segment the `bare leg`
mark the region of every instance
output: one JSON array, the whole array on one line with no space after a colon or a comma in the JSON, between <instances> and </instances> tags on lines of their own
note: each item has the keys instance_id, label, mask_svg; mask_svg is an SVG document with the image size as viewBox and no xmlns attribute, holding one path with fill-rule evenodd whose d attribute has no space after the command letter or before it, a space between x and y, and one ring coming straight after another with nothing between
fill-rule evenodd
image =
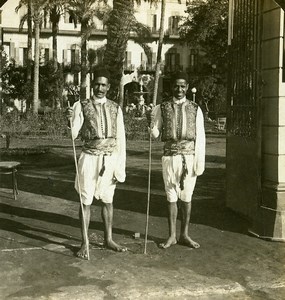
<instances>
[{"instance_id":1,"label":"bare leg","mask_svg":"<svg viewBox=\"0 0 285 300\"><path fill-rule=\"evenodd\" d=\"M112 238L112 233L113 213L113 204L111 203L102 203L102 217L104 224L104 234L105 246L110 249L115 250L113 251L123 252L127 251L127 248L120 245L114 242Z\"/></svg>"},{"instance_id":2,"label":"bare leg","mask_svg":"<svg viewBox=\"0 0 285 300\"><path fill-rule=\"evenodd\" d=\"M182 212L181 229L179 243L180 243L189 247L194 248L199 248L200 246L199 244L191 239L188 232L189 228L190 217L191 211L191 202L188 203L186 202L181 201L181 214Z\"/></svg>"},{"instance_id":3,"label":"bare leg","mask_svg":"<svg viewBox=\"0 0 285 300\"><path fill-rule=\"evenodd\" d=\"M159 245L160 247L165 249L170 247L171 246L176 244L177 243L176 236L176 227L177 213L178 211L176 202L170 202L172 203L168 203L168 216L169 234L169 238L165 241L167 242L162 243Z\"/></svg>"},{"instance_id":4,"label":"bare leg","mask_svg":"<svg viewBox=\"0 0 285 300\"><path fill-rule=\"evenodd\" d=\"M79 218L81 222L81 230L82 242L80 250L77 252L77 256L81 258L87 259L88 258L87 255L89 247L89 243L88 236L85 235L84 227L84 223L85 223L87 235L88 235L88 231L90 222L90 211L91 205L85 205L83 204L84 215L84 219L83 220L81 208L80 206L79 213Z\"/></svg>"}]
</instances>

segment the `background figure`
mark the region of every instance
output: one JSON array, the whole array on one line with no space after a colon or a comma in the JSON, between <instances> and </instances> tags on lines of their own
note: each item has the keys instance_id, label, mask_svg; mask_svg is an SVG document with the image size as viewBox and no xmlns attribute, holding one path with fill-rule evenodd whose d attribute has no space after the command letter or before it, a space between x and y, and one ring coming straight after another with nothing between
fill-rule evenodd
<instances>
[{"instance_id":1,"label":"background figure","mask_svg":"<svg viewBox=\"0 0 285 300\"><path fill-rule=\"evenodd\" d=\"M162 169L165 188L168 204L169 237L165 242L160 244L160 247L167 248L177 243L176 232L176 223L178 211L177 205L177 201L181 199L181 210L182 216L179 242L193 248L200 248L199 244L191 239L188 232L188 228L190 220L192 195L196 182L197 177L203 173L205 168L205 135L203 114L197 104L185 98L188 88L188 79L186 73L178 72L172 79L172 89L173 97L154 108L153 117L151 124L151 134L156 139L161 133L161 138L164 143L164 153L162 159Z\"/></svg>"},{"instance_id":2,"label":"background figure","mask_svg":"<svg viewBox=\"0 0 285 300\"><path fill-rule=\"evenodd\" d=\"M84 219L82 216L81 209L79 214L81 222L82 244L77 256L86 259L89 246L89 240L85 237L84 230L84 221L88 232L90 220L90 208L94 197L102 202L102 217L104 224L104 242L106 247L118 251L126 251L127 249L114 242L112 238L113 206L113 197L117 181L124 182L125 178L126 149L125 134L122 112L118 104L106 98L106 95L110 87L109 81L110 73L106 70L97 70L94 76L93 87L93 93L94 95L92 99L83 99L75 103L72 108L68 109L67 116L72 118L72 138L76 139L80 129L83 142L83 148L78 163L79 177L84 213ZM79 190L76 179L75 187L78 193Z\"/></svg>"}]
</instances>

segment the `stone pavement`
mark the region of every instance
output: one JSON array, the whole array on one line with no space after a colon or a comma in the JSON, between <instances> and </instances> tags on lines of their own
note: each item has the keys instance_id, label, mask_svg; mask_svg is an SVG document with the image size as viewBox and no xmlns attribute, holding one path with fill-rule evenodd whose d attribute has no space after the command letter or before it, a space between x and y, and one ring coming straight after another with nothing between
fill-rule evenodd
<instances>
[{"instance_id":1,"label":"stone pavement","mask_svg":"<svg viewBox=\"0 0 285 300\"><path fill-rule=\"evenodd\" d=\"M147 247L147 254L143 254L144 246L145 211L147 194L145 187L147 164L147 155L143 153L147 145L141 147L139 153L133 145L128 146L128 175L130 179L124 184L119 185L116 193L114 217L114 239L129 248L128 253L116 253L102 247L102 234L103 230L98 202L92 208L92 219L90 229L91 248L90 253L90 261L81 260L73 255L80 245L80 235L78 217L78 200L73 189L73 174L69 174L72 163L70 156L66 161L61 157L63 165L54 167L53 162L54 156L50 156L50 168L44 168L40 159L31 163L23 160L24 169L20 170L19 179L20 194L18 201L13 200L8 180L1 176L0 197L0 257L1 261L0 284L0 299L285 299L284 244L268 242L248 235L246 221L227 209L222 201L224 188L224 161L221 153L212 151L207 157L207 172L198 180L194 198L190 230L191 236L201 244L201 248L194 250L180 245L176 245L166 250L159 249L157 244L167 237L166 209L160 207L164 197L159 172L159 159L154 144L153 185L151 201L149 236ZM213 139L208 141L208 149L217 148L221 140ZM63 148L53 150L53 155L62 156ZM132 238L135 232L140 232L141 237L137 239ZM66 156L70 149L64 149Z\"/></svg>"}]
</instances>

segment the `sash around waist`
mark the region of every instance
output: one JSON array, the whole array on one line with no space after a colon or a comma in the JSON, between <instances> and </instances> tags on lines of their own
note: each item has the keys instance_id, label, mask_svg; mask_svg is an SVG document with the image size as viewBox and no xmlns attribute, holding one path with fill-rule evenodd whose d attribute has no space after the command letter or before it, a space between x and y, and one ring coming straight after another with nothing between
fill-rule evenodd
<instances>
[{"instance_id":1,"label":"sash around waist","mask_svg":"<svg viewBox=\"0 0 285 300\"><path fill-rule=\"evenodd\" d=\"M183 140L179 141L169 141L165 142L164 147L164 156L170 156L183 154L184 155L190 155L195 153L195 141L193 140Z\"/></svg>"},{"instance_id":2,"label":"sash around waist","mask_svg":"<svg viewBox=\"0 0 285 300\"><path fill-rule=\"evenodd\" d=\"M85 141L83 146L82 149L83 152L94 155L101 155L99 154L111 155L117 145L116 139L114 138L107 138L105 139L96 139Z\"/></svg>"}]
</instances>

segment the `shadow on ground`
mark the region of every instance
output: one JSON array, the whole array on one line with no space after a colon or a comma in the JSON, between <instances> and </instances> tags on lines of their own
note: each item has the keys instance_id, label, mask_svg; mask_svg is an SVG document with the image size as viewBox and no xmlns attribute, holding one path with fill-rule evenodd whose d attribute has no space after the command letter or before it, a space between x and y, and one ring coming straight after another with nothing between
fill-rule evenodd
<instances>
[{"instance_id":1,"label":"shadow on ground","mask_svg":"<svg viewBox=\"0 0 285 300\"><path fill-rule=\"evenodd\" d=\"M34 194L50 196L78 202L78 196L73 187L74 183L74 163L72 154L70 147L53 145L58 150L36 155L8 156L3 155L2 160L16 160L21 162L21 166L19 170L18 179L20 190ZM201 224L217 228L223 230L244 233L248 232L246 222L240 222L238 216L224 206L224 201L225 169L223 165L226 159L222 156L208 155L206 159L207 163L213 163L215 167L207 167L205 172L202 176L198 178L194 194L191 221L191 223ZM147 185L148 171L147 166L148 152L140 150L131 150L127 152L128 157L143 158L147 165L142 167L129 163L127 170L127 179L124 184L120 184L115 194L114 207L117 209L135 212L144 214L146 210L147 194ZM69 217L41 211L35 211L27 209L18 209L13 205L2 204L0 207L1 211L29 218L35 218L49 222L74 226L78 226L78 221ZM161 204L166 200L162 192L161 195L155 194L151 196L150 215L158 217L166 217L167 213L166 205ZM163 182L160 168L157 167L152 170L151 183L152 189L163 191ZM11 188L11 178L7 176L1 176L1 188ZM153 162L159 164L161 158L160 153L153 153ZM92 222L92 226L97 229L102 230L102 223L98 222ZM101 204L94 202L95 207ZM117 232L121 234L126 234L123 232Z\"/></svg>"}]
</instances>

